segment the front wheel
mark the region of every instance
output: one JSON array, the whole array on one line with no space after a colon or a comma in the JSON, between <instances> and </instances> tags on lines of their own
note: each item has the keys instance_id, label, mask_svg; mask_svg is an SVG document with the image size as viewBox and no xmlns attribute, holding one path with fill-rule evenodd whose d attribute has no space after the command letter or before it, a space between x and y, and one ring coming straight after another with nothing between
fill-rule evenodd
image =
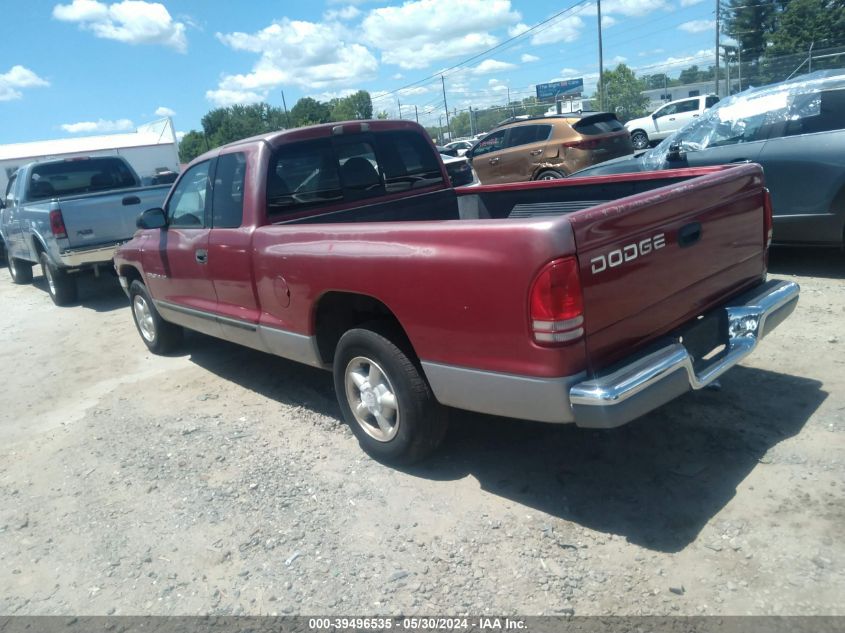
<instances>
[{"instance_id":1,"label":"front wheel","mask_svg":"<svg viewBox=\"0 0 845 633\"><path fill-rule=\"evenodd\" d=\"M181 340L183 331L181 327L163 320L157 310L144 284L136 280L131 283L129 290L133 319L137 329L143 341L150 351L156 354L165 354L175 349Z\"/></svg>"},{"instance_id":2,"label":"front wheel","mask_svg":"<svg viewBox=\"0 0 845 633\"><path fill-rule=\"evenodd\" d=\"M63 270L55 266L51 263L47 254L43 251L39 257L43 275L48 283L48 291L51 298L55 305L60 306L65 306L76 301L78 294L76 279Z\"/></svg>"},{"instance_id":3,"label":"front wheel","mask_svg":"<svg viewBox=\"0 0 845 633\"><path fill-rule=\"evenodd\" d=\"M401 348L395 343L402 338L377 324L371 329L358 328L345 332L337 345L334 362L334 383L337 397L344 418L364 450L375 459L386 463L407 464L420 460L435 450L444 437L448 422L445 408L437 402L419 368L411 359L412 353Z\"/></svg>"},{"instance_id":4,"label":"front wheel","mask_svg":"<svg viewBox=\"0 0 845 633\"><path fill-rule=\"evenodd\" d=\"M565 177L561 172L554 170L544 170L537 175L536 180L543 181L554 180L561 179Z\"/></svg>"},{"instance_id":5,"label":"front wheel","mask_svg":"<svg viewBox=\"0 0 845 633\"><path fill-rule=\"evenodd\" d=\"M13 284L22 285L31 283L33 278L32 264L19 259L13 258L7 254L7 264Z\"/></svg>"},{"instance_id":6,"label":"front wheel","mask_svg":"<svg viewBox=\"0 0 845 633\"><path fill-rule=\"evenodd\" d=\"M646 133L643 131L638 130L631 135L631 141L634 149L639 150L647 149L649 146L649 139Z\"/></svg>"}]
</instances>

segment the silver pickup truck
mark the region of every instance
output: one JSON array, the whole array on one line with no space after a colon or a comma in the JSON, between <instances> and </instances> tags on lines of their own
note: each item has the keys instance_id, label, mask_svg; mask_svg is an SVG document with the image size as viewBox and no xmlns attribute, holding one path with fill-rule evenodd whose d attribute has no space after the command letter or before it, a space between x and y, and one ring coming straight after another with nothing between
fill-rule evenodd
<instances>
[{"instance_id":1,"label":"silver pickup truck","mask_svg":"<svg viewBox=\"0 0 845 633\"><path fill-rule=\"evenodd\" d=\"M111 156L59 160L31 163L20 168L10 178L4 197L0 202L0 236L13 283L24 284L32 281L34 264L40 264L52 299L56 305L65 305L76 301L77 293L75 273L89 269L99 272L99 267L105 265L109 270L116 247L134 235L138 213L149 208L161 207L170 188L170 184L142 187L137 175L122 157Z\"/></svg>"}]
</instances>

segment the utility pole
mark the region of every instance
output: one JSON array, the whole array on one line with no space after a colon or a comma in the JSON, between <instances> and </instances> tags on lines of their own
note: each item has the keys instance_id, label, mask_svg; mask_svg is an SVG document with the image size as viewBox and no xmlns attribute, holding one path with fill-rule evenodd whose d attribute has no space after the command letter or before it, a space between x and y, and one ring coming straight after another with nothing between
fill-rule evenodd
<instances>
[{"instance_id":1,"label":"utility pole","mask_svg":"<svg viewBox=\"0 0 845 633\"><path fill-rule=\"evenodd\" d=\"M417 123L419 123L418 110L416 105L414 105L415 117Z\"/></svg>"},{"instance_id":2,"label":"utility pole","mask_svg":"<svg viewBox=\"0 0 845 633\"><path fill-rule=\"evenodd\" d=\"M442 91L443 93L444 108L446 113L447 131L449 135L449 139L451 140L451 133L449 115L447 103L446 98L445 85L445 81L443 75L441 74Z\"/></svg>"},{"instance_id":3,"label":"utility pole","mask_svg":"<svg viewBox=\"0 0 845 633\"><path fill-rule=\"evenodd\" d=\"M719 80L720 82L719 73L720 51L720 8L721 0L716 0L716 4L715 45L716 43L715 52L715 92L716 96L719 96Z\"/></svg>"},{"instance_id":4,"label":"utility pole","mask_svg":"<svg viewBox=\"0 0 845 633\"><path fill-rule=\"evenodd\" d=\"M442 115L439 115L439 143L442 144L443 142Z\"/></svg>"},{"instance_id":5,"label":"utility pole","mask_svg":"<svg viewBox=\"0 0 845 633\"><path fill-rule=\"evenodd\" d=\"M286 104L284 93L282 89L281 93L286 119L288 129L291 129L290 118Z\"/></svg>"},{"instance_id":6,"label":"utility pole","mask_svg":"<svg viewBox=\"0 0 845 633\"><path fill-rule=\"evenodd\" d=\"M808 58L808 73L812 73L812 52L814 45L814 40L809 47Z\"/></svg>"},{"instance_id":7,"label":"utility pole","mask_svg":"<svg viewBox=\"0 0 845 633\"><path fill-rule=\"evenodd\" d=\"M399 112L399 119L402 119L401 102L397 99L398 108Z\"/></svg>"},{"instance_id":8,"label":"utility pole","mask_svg":"<svg viewBox=\"0 0 845 633\"><path fill-rule=\"evenodd\" d=\"M739 92L742 92L742 77L741 73L742 69L741 62L741 42L738 41L737 44L738 68L738 72Z\"/></svg>"},{"instance_id":9,"label":"utility pole","mask_svg":"<svg viewBox=\"0 0 845 633\"><path fill-rule=\"evenodd\" d=\"M601 0L597 0L598 51L599 57L599 86L598 90L599 106L600 110L604 110L604 101L603 70L603 55L602 32Z\"/></svg>"},{"instance_id":10,"label":"utility pole","mask_svg":"<svg viewBox=\"0 0 845 633\"><path fill-rule=\"evenodd\" d=\"M474 133L473 118L473 114L472 105L468 106L469 112L470 135L470 136L474 136L475 132Z\"/></svg>"},{"instance_id":11,"label":"utility pole","mask_svg":"<svg viewBox=\"0 0 845 633\"><path fill-rule=\"evenodd\" d=\"M725 59L726 81L726 87L725 96L731 96L730 75L730 61L728 48L725 48Z\"/></svg>"}]
</instances>

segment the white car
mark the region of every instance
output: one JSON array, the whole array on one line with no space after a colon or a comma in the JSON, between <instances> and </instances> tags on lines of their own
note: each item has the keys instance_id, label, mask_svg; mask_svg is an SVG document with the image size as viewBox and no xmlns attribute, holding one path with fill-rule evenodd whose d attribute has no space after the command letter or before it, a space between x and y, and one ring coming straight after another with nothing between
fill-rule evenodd
<instances>
[{"instance_id":1,"label":"white car","mask_svg":"<svg viewBox=\"0 0 845 633\"><path fill-rule=\"evenodd\" d=\"M647 149L652 142L662 140L702 114L709 108L719 101L719 97L712 95L704 95L673 101L662 106L650 115L629 121L625 124L625 128L630 132L632 144L635 150Z\"/></svg>"},{"instance_id":2,"label":"white car","mask_svg":"<svg viewBox=\"0 0 845 633\"><path fill-rule=\"evenodd\" d=\"M475 142L464 140L459 141L455 141L447 144L444 147L449 150L454 150L457 152L457 156L464 156L469 149L471 149Z\"/></svg>"}]
</instances>

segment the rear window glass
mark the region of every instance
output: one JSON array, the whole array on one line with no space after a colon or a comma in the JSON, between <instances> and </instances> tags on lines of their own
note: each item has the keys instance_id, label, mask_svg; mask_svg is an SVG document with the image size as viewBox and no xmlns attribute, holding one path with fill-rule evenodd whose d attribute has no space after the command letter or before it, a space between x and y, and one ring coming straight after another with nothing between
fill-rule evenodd
<instances>
[{"instance_id":1,"label":"rear window glass","mask_svg":"<svg viewBox=\"0 0 845 633\"><path fill-rule=\"evenodd\" d=\"M274 155L270 162L267 183L267 208L269 214L285 214L300 208L342 200L343 196L337 162L331 143L327 140L284 146Z\"/></svg>"},{"instance_id":2,"label":"rear window glass","mask_svg":"<svg viewBox=\"0 0 845 633\"><path fill-rule=\"evenodd\" d=\"M374 135L384 179L386 193L393 193L435 185L443 182L441 170L436 154L424 137L414 132L393 132Z\"/></svg>"},{"instance_id":3,"label":"rear window glass","mask_svg":"<svg viewBox=\"0 0 845 633\"><path fill-rule=\"evenodd\" d=\"M582 135L592 135L605 134L618 131L624 129L623 125L612 115L608 115L604 118L596 117L587 117L573 124L573 128Z\"/></svg>"},{"instance_id":4,"label":"rear window glass","mask_svg":"<svg viewBox=\"0 0 845 633\"><path fill-rule=\"evenodd\" d=\"M122 160L114 158L94 158L73 160L37 165L32 170L29 183L29 199L35 200L59 196L75 195L137 186L134 175Z\"/></svg>"}]
</instances>

